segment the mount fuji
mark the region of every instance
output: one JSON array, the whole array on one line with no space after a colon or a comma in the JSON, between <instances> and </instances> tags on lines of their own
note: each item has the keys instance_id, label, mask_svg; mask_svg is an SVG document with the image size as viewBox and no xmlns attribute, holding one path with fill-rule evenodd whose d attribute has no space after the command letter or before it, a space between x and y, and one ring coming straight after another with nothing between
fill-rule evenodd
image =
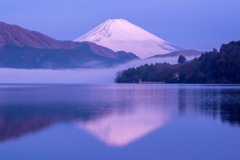
<instances>
[{"instance_id":1,"label":"mount fuji","mask_svg":"<svg viewBox=\"0 0 240 160\"><path fill-rule=\"evenodd\" d=\"M146 58L157 55L161 55L176 51L178 49L172 45L168 42L158 37L139 27L123 19L110 19L105 22L101 24L94 29L82 36L81 36L73 41L79 42L88 41L108 48L114 51L122 51L134 53L136 55L141 58Z\"/></svg>"}]
</instances>

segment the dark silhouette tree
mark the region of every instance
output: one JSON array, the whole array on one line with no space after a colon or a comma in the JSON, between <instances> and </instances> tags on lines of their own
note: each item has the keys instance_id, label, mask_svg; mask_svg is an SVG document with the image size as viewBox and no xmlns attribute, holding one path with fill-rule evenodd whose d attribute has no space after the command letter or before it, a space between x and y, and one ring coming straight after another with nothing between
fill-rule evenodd
<instances>
[{"instance_id":1,"label":"dark silhouette tree","mask_svg":"<svg viewBox=\"0 0 240 160\"><path fill-rule=\"evenodd\" d=\"M186 57L182 55L180 55L178 59L178 63L181 64L185 63L186 61Z\"/></svg>"}]
</instances>

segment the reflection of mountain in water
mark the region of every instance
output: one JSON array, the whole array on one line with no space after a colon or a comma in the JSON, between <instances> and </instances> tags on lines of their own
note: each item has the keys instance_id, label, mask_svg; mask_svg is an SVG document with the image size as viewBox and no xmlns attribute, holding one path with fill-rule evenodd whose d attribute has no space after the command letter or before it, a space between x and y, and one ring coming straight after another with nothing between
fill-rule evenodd
<instances>
[{"instance_id":1,"label":"reflection of mountain in water","mask_svg":"<svg viewBox=\"0 0 240 160\"><path fill-rule=\"evenodd\" d=\"M130 125L134 125L136 130L132 130L132 135L126 135L131 139L135 139L150 132L163 124L169 117L167 111L169 109L164 110L164 102L159 99L154 99L153 95L162 97L166 96L155 90L150 89L124 88L115 88L115 86L94 86L76 86L9 86L1 88L0 93L0 141L4 141L9 139L21 137L26 134L36 132L57 123L78 122L86 126L94 125L95 121L98 124L109 119L118 122L121 118L126 121L122 125L118 125L119 129L123 129L125 124L127 129ZM161 110L164 115L161 115Z\"/></svg>"},{"instance_id":2,"label":"reflection of mountain in water","mask_svg":"<svg viewBox=\"0 0 240 160\"><path fill-rule=\"evenodd\" d=\"M227 90L223 90L220 92L222 96L219 110L222 121L227 122L234 125L240 125L240 90L238 89L225 89Z\"/></svg>"},{"instance_id":3,"label":"reflection of mountain in water","mask_svg":"<svg viewBox=\"0 0 240 160\"><path fill-rule=\"evenodd\" d=\"M65 122L71 122L77 120L87 121L87 119L91 119L104 113L100 111L98 113L98 108L90 108L94 106L85 102L80 98L83 97L83 93L72 87L46 87L42 86L38 87L28 86L22 86L18 87L14 86L10 86L5 88L1 88L0 93L0 141L7 140L13 138L17 138L25 134L38 131L51 125L56 123ZM97 112L90 112L94 109ZM82 88L83 92L86 89Z\"/></svg>"},{"instance_id":4,"label":"reflection of mountain in water","mask_svg":"<svg viewBox=\"0 0 240 160\"><path fill-rule=\"evenodd\" d=\"M179 92L179 97L178 95L179 103L179 109L180 113L191 112L201 113L208 117L216 118L220 118L223 122L229 123L233 125L240 125L240 86L230 85L212 85L214 86L208 85L203 85L198 87L188 88L181 87L178 92Z\"/></svg>"},{"instance_id":5,"label":"reflection of mountain in water","mask_svg":"<svg viewBox=\"0 0 240 160\"><path fill-rule=\"evenodd\" d=\"M128 144L141 137L150 133L159 128L166 123L166 121L170 118L170 114L165 112L162 110L156 110L142 106L138 106L138 108L134 108L137 110L125 113L114 113L97 119L84 122L79 122L78 126L84 128L89 132L94 135L105 143L111 146L123 146Z\"/></svg>"},{"instance_id":6,"label":"reflection of mountain in water","mask_svg":"<svg viewBox=\"0 0 240 160\"><path fill-rule=\"evenodd\" d=\"M178 111L180 114L189 113L199 114L210 117L218 117L226 123L240 125L240 87L236 86L218 86L160 85L109 85L103 86L73 85L59 86L55 85L43 86L17 86L0 86L0 142L11 139L20 137L30 133L37 132L57 123L77 123L79 127L85 128L88 131L109 145L122 146L127 144L151 132L160 127L174 116Z\"/></svg>"},{"instance_id":7,"label":"reflection of mountain in water","mask_svg":"<svg viewBox=\"0 0 240 160\"><path fill-rule=\"evenodd\" d=\"M67 111L67 108L61 108L60 111L58 107L53 108L50 106L33 106L29 105L27 106L15 106L1 107L0 110L0 141L8 140L9 139L13 138L17 138L25 134L30 133L36 132L49 126L56 123L63 122L73 121L77 119L79 120L80 119L84 120L93 116L89 114L84 112L79 111L76 109L69 111L71 112L65 112L65 110Z\"/></svg>"}]
</instances>

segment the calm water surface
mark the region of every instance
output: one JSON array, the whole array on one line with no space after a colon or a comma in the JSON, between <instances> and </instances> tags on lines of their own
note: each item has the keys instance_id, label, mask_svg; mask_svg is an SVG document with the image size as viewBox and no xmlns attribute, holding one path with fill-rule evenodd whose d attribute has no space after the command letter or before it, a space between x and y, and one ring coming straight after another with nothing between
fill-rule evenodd
<instances>
[{"instance_id":1,"label":"calm water surface","mask_svg":"<svg viewBox=\"0 0 240 160\"><path fill-rule=\"evenodd\" d=\"M7 160L117 160L228 160L240 160L240 86L236 85L170 85L160 84L138 85L113 85L0 85L0 160Z\"/></svg>"}]
</instances>

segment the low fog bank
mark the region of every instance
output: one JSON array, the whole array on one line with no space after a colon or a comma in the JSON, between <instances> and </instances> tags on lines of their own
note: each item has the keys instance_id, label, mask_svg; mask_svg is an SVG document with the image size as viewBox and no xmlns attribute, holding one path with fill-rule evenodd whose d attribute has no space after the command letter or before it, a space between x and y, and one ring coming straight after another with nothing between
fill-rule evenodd
<instances>
[{"instance_id":1,"label":"low fog bank","mask_svg":"<svg viewBox=\"0 0 240 160\"><path fill-rule=\"evenodd\" d=\"M144 64L150 64L161 63L166 62L172 64L176 64L178 59L178 57L167 57L163 58L155 58L142 60L134 61L124 64L118 66L113 68L91 69L78 69L54 70L32 69L9 69L1 68L0 71L0 83L15 84L13 83L24 84L28 83L30 84L34 84L39 83L44 84L49 83L47 84L56 83L66 84L73 83L98 84L105 84L114 83L114 80L117 72L127 69L131 67L137 67ZM186 57L188 61L196 57Z\"/></svg>"}]
</instances>

